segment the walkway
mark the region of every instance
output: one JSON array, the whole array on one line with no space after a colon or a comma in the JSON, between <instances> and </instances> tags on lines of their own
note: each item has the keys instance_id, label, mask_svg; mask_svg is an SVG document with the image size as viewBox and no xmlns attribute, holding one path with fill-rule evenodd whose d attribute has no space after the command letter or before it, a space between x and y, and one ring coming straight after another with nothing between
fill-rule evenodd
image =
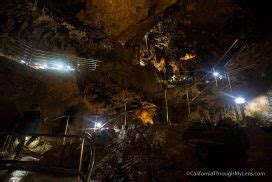
<instances>
[{"instance_id":1,"label":"walkway","mask_svg":"<svg viewBox=\"0 0 272 182\"><path fill-rule=\"evenodd\" d=\"M0 56L4 57L22 64L24 64L35 69L51 70L66 71L93 71L97 69L98 65L101 61L89 58L77 57L72 55L62 54L51 51L47 51L34 48L30 43L27 43L20 40L17 40L13 38L5 36L0 36Z\"/></svg>"}]
</instances>

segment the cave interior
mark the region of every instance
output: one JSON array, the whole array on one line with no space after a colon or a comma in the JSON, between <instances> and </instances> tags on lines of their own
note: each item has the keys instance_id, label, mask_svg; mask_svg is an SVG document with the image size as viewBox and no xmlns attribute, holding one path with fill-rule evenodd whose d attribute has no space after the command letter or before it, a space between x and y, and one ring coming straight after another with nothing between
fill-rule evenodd
<instances>
[{"instance_id":1,"label":"cave interior","mask_svg":"<svg viewBox=\"0 0 272 182\"><path fill-rule=\"evenodd\" d=\"M224 181L270 181L272 161L272 56L272 15L269 1L263 0L64 0L0 0L0 181L68 181L174 181L201 181L207 177Z\"/></svg>"}]
</instances>

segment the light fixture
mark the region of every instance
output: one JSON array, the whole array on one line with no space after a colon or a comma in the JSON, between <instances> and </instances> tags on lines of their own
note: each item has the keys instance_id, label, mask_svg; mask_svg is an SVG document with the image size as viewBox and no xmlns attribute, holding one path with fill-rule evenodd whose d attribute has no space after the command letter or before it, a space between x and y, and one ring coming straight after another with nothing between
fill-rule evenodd
<instances>
[{"instance_id":1,"label":"light fixture","mask_svg":"<svg viewBox=\"0 0 272 182\"><path fill-rule=\"evenodd\" d=\"M242 104L245 104L246 102L245 98L241 97L236 97L238 98L234 98L236 99L234 100L236 104L240 104L238 105Z\"/></svg>"},{"instance_id":2,"label":"light fixture","mask_svg":"<svg viewBox=\"0 0 272 182\"><path fill-rule=\"evenodd\" d=\"M55 69L58 70L62 70L64 67L62 63L58 63L55 65Z\"/></svg>"},{"instance_id":3,"label":"light fixture","mask_svg":"<svg viewBox=\"0 0 272 182\"><path fill-rule=\"evenodd\" d=\"M102 123L98 122L95 123L95 128L102 128Z\"/></svg>"},{"instance_id":4,"label":"light fixture","mask_svg":"<svg viewBox=\"0 0 272 182\"><path fill-rule=\"evenodd\" d=\"M213 74L214 77L216 77L220 76L219 72L214 71Z\"/></svg>"},{"instance_id":5,"label":"light fixture","mask_svg":"<svg viewBox=\"0 0 272 182\"><path fill-rule=\"evenodd\" d=\"M51 69L61 71L74 71L75 69L70 65L64 62L54 62L50 65L49 69Z\"/></svg>"},{"instance_id":6,"label":"light fixture","mask_svg":"<svg viewBox=\"0 0 272 182\"><path fill-rule=\"evenodd\" d=\"M140 64L139 62L140 66L144 66L142 67L146 66L146 63L144 61L140 60Z\"/></svg>"},{"instance_id":7,"label":"light fixture","mask_svg":"<svg viewBox=\"0 0 272 182\"><path fill-rule=\"evenodd\" d=\"M19 61L23 64L27 63L23 60Z\"/></svg>"}]
</instances>

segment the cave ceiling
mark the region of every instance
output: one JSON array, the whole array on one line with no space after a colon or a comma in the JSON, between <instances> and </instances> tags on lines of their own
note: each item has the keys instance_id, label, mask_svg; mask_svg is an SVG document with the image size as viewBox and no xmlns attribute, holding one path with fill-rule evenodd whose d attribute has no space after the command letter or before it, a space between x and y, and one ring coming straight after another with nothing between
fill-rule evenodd
<instances>
[{"instance_id":1,"label":"cave ceiling","mask_svg":"<svg viewBox=\"0 0 272 182\"><path fill-rule=\"evenodd\" d=\"M144 45L143 36L148 33L150 44L160 43L160 37L164 37L170 42L166 45L171 49L179 49L184 54L188 52L194 51L201 54L209 54L216 57L220 56L233 41L237 38L245 38L258 39L268 33L271 17L264 1L260 3L253 1L247 2L243 0L208 0L190 0L186 1L182 0L121 0L117 1L109 0L61 0L57 1L49 0L41 0L37 1L37 6L33 12L33 6L35 6L35 0L28 1L24 0L18 0L19 3L1 0L1 20L2 24L0 29L2 33L28 40L42 48L58 50L86 56L99 56L103 59L111 59L113 53L115 60L125 56L125 60L132 59L131 54L135 54L135 48Z\"/></svg>"}]
</instances>

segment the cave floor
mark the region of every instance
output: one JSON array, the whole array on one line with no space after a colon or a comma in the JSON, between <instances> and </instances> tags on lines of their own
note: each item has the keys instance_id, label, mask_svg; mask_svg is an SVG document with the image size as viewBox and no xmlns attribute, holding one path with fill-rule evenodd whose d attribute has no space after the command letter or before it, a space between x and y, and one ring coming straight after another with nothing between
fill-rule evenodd
<instances>
[{"instance_id":1,"label":"cave floor","mask_svg":"<svg viewBox=\"0 0 272 182\"><path fill-rule=\"evenodd\" d=\"M79 178L76 176L69 176L61 174L55 174L43 173L33 172L21 170L13 170L9 169L11 170L0 170L0 176L1 182L20 182L39 181L48 181L52 182L65 181L69 182L71 181L75 181ZM22 159L21 157L20 161L25 161L29 162L34 161L38 161L40 160L36 158L31 156L23 155L22 154ZM4 160L13 160L14 156L15 155L5 155L4 158Z\"/></svg>"},{"instance_id":2,"label":"cave floor","mask_svg":"<svg viewBox=\"0 0 272 182\"><path fill-rule=\"evenodd\" d=\"M77 177L64 176L59 175L45 174L31 172L18 170L13 170L15 171L9 170L0 170L0 178L2 182L20 182L39 181L47 181L54 182L65 181L69 182L76 181L77 179Z\"/></svg>"}]
</instances>

